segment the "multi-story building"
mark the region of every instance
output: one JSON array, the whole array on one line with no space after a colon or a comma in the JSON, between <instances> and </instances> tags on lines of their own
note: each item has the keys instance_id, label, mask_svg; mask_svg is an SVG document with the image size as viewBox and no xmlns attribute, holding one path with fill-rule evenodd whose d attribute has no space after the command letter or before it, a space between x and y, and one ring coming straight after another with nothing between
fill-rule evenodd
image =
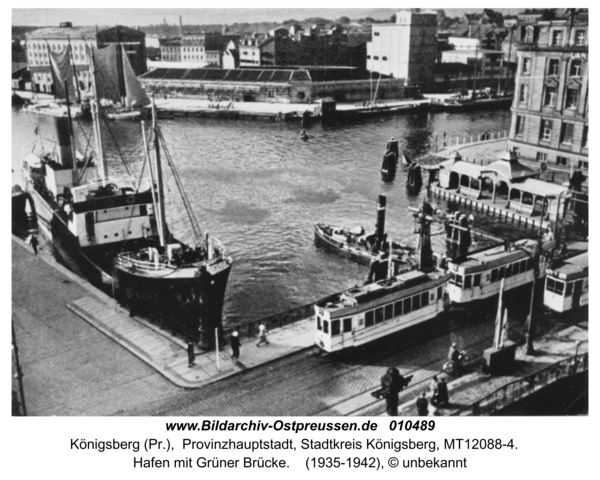
<instances>
[{"instance_id":1,"label":"multi-story building","mask_svg":"<svg viewBox=\"0 0 600 480\"><path fill-rule=\"evenodd\" d=\"M88 48L97 49L118 43L123 46L134 71L139 76L147 71L145 43L145 34L141 31L122 26L98 29L97 27L73 27L71 22L64 22L58 27L49 27L36 30L26 35L27 63L31 76L34 90L41 92L53 92L53 83L48 52L63 52L70 44L72 52L72 60L80 88L84 93L91 88L91 80L89 68Z\"/></svg>"},{"instance_id":2,"label":"multi-story building","mask_svg":"<svg viewBox=\"0 0 600 480\"><path fill-rule=\"evenodd\" d=\"M587 170L588 164L589 83L588 42L588 14L564 19L540 22L526 32L525 40L517 50L518 67L516 81L516 92L512 110L512 119L509 145L518 152L521 157L566 167Z\"/></svg>"},{"instance_id":3,"label":"multi-story building","mask_svg":"<svg viewBox=\"0 0 600 480\"><path fill-rule=\"evenodd\" d=\"M364 45L367 40L358 35L349 36L339 25L327 30L323 30L314 25L307 33L299 25L294 25L289 30L284 27L279 27L271 31L266 35L256 34L241 41L239 47L239 56L240 66L354 66L364 68Z\"/></svg>"},{"instance_id":4,"label":"multi-story building","mask_svg":"<svg viewBox=\"0 0 600 480\"><path fill-rule=\"evenodd\" d=\"M161 41L161 60L167 62L177 62L201 64L210 64L222 66L222 56L228 42L232 40L236 43L239 37L230 35L223 35L218 32L205 32L197 34L183 34L181 37L173 39L165 39Z\"/></svg>"},{"instance_id":5,"label":"multi-story building","mask_svg":"<svg viewBox=\"0 0 600 480\"><path fill-rule=\"evenodd\" d=\"M396 24L373 24L372 29L372 40L367 45L367 69L379 73L405 79L406 85L417 85L433 80L433 69L438 57L438 48L436 36L437 22L436 12L421 12L401 11L396 14Z\"/></svg>"},{"instance_id":6,"label":"multi-story building","mask_svg":"<svg viewBox=\"0 0 600 480\"><path fill-rule=\"evenodd\" d=\"M173 39L160 39L160 55L161 61L170 62L182 62L182 43L180 38Z\"/></svg>"}]
</instances>

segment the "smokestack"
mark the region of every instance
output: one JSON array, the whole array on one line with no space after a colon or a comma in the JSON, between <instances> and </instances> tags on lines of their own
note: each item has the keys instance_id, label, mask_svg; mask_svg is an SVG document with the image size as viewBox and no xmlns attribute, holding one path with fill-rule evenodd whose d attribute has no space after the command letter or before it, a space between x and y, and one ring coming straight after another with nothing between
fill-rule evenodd
<instances>
[{"instance_id":1,"label":"smokestack","mask_svg":"<svg viewBox=\"0 0 600 480\"><path fill-rule=\"evenodd\" d=\"M180 37L183 41L183 33L182 20L182 16L179 16L179 29Z\"/></svg>"},{"instance_id":2,"label":"smokestack","mask_svg":"<svg viewBox=\"0 0 600 480\"><path fill-rule=\"evenodd\" d=\"M55 117L55 128L58 141L58 158L60 164L66 167L72 168L74 160L71 145L71 141L69 119L65 117Z\"/></svg>"},{"instance_id":3,"label":"smokestack","mask_svg":"<svg viewBox=\"0 0 600 480\"><path fill-rule=\"evenodd\" d=\"M377 244L380 249L382 247L381 243L384 239L385 231L386 202L386 195L379 195L378 203L377 208L377 230L376 232Z\"/></svg>"}]
</instances>

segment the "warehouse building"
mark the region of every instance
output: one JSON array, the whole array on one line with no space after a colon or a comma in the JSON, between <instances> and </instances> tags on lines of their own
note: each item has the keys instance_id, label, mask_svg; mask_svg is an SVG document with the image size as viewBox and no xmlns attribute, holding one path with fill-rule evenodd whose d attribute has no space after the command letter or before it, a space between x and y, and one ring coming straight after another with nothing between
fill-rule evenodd
<instances>
[{"instance_id":1,"label":"warehouse building","mask_svg":"<svg viewBox=\"0 0 600 480\"><path fill-rule=\"evenodd\" d=\"M403 97L404 80L374 73L362 69L339 67L296 67L274 68L257 67L259 68L229 69L203 68L183 69L158 69L148 72L140 78L146 90L159 96L166 95L182 98L205 99L220 101L226 100L239 102L308 103L320 98L330 97L339 102L356 102L369 101L376 96L377 100L388 99L399 99Z\"/></svg>"}]
</instances>

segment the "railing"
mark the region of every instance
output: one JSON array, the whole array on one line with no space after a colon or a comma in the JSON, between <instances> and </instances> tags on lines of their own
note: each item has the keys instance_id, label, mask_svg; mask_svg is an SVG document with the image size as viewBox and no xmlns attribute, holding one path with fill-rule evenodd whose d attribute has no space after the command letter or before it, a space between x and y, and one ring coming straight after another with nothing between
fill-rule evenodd
<instances>
[{"instance_id":1,"label":"railing","mask_svg":"<svg viewBox=\"0 0 600 480\"><path fill-rule=\"evenodd\" d=\"M134 268L141 271L150 271L171 270L175 270L176 267L163 263L159 262L155 262L145 261L134 259L127 252L118 256L115 261L116 266L123 268Z\"/></svg>"},{"instance_id":2,"label":"railing","mask_svg":"<svg viewBox=\"0 0 600 480\"><path fill-rule=\"evenodd\" d=\"M228 332L237 331L241 337L250 338L254 337L258 335L258 326L263 322L268 331L291 324L303 319L314 316L314 306L316 302L276 314L257 320L230 326L225 329Z\"/></svg>"},{"instance_id":3,"label":"railing","mask_svg":"<svg viewBox=\"0 0 600 480\"><path fill-rule=\"evenodd\" d=\"M513 382L505 385L490 395L452 414L455 416L476 416L489 415L540 390L546 386L560 379L588 371L588 353L584 353L561 361L533 374Z\"/></svg>"},{"instance_id":4,"label":"railing","mask_svg":"<svg viewBox=\"0 0 600 480\"><path fill-rule=\"evenodd\" d=\"M446 148L450 149L460 145L466 145L489 141L496 141L502 139L508 138L508 130L503 130L501 131L493 132L485 131L479 134L467 136L468 135L462 135L443 137L436 134L435 141L436 151Z\"/></svg>"}]
</instances>

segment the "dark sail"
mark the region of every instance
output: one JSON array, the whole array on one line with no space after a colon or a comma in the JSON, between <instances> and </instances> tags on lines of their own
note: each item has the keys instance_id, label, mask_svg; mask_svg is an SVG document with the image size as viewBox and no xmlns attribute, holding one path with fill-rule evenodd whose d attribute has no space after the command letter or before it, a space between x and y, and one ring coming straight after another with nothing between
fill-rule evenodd
<instances>
[{"instance_id":1,"label":"dark sail","mask_svg":"<svg viewBox=\"0 0 600 480\"><path fill-rule=\"evenodd\" d=\"M48 50L52 72L55 91L55 95L60 98L68 98L72 99L76 98L76 87L74 77L74 71L70 57L70 46L67 46L62 52L54 52L48 48Z\"/></svg>"},{"instance_id":2,"label":"dark sail","mask_svg":"<svg viewBox=\"0 0 600 480\"><path fill-rule=\"evenodd\" d=\"M122 45L123 71L126 94L126 105L124 106L139 108L150 104L150 100L146 94L140 82L134 72L128 58L124 47Z\"/></svg>"},{"instance_id":3,"label":"dark sail","mask_svg":"<svg viewBox=\"0 0 600 480\"><path fill-rule=\"evenodd\" d=\"M121 97L119 83L119 74L117 65L117 54L116 45L112 45L108 47L96 50L94 53L96 72L96 78L97 90L96 94L98 99L108 99L115 103L121 103Z\"/></svg>"}]
</instances>

